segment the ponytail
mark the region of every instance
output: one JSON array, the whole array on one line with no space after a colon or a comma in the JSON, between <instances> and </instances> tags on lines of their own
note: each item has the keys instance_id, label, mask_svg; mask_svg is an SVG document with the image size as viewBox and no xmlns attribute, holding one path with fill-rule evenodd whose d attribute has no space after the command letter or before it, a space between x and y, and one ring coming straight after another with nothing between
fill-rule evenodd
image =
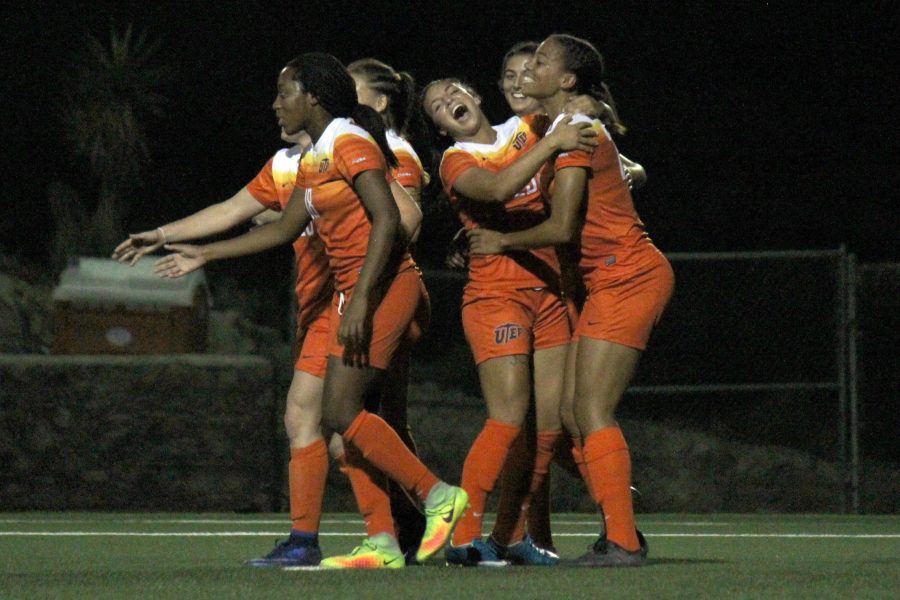
<instances>
[{"instance_id":1,"label":"ponytail","mask_svg":"<svg viewBox=\"0 0 900 600\"><path fill-rule=\"evenodd\" d=\"M391 167L396 167L398 164L398 160L388 144L384 122L378 112L371 107L357 103L354 107L349 115L357 124L368 132L374 139L384 156L387 163Z\"/></svg>"}]
</instances>

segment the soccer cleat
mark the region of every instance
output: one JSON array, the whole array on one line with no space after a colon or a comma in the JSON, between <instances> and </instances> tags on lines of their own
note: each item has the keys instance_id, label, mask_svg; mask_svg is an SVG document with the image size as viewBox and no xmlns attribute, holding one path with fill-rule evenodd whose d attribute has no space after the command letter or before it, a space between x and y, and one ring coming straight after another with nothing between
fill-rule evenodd
<instances>
[{"instance_id":1,"label":"soccer cleat","mask_svg":"<svg viewBox=\"0 0 900 600\"><path fill-rule=\"evenodd\" d=\"M324 569L377 569L386 568L393 569L405 567L405 557L398 547L390 548L380 547L372 538L367 538L349 554L330 557L323 559L319 565Z\"/></svg>"},{"instance_id":2,"label":"soccer cleat","mask_svg":"<svg viewBox=\"0 0 900 600\"><path fill-rule=\"evenodd\" d=\"M498 554L512 563L516 565L533 566L554 566L559 563L560 557L554 552L536 546L532 538L526 534L522 541L503 548L496 544L493 539L489 539L489 544L492 543L502 550Z\"/></svg>"},{"instance_id":3,"label":"soccer cleat","mask_svg":"<svg viewBox=\"0 0 900 600\"><path fill-rule=\"evenodd\" d=\"M635 551L627 551L616 543L601 537L593 545L586 554L572 561L571 566L607 568L612 567L640 567L646 563L647 551L646 539L639 533L640 548Z\"/></svg>"},{"instance_id":4,"label":"soccer cleat","mask_svg":"<svg viewBox=\"0 0 900 600\"><path fill-rule=\"evenodd\" d=\"M469 544L458 546L448 545L445 549L445 558L448 565L467 566L494 567L504 567L510 564L501 558L498 552L499 547L490 540L486 542L478 538Z\"/></svg>"},{"instance_id":5,"label":"soccer cleat","mask_svg":"<svg viewBox=\"0 0 900 600\"><path fill-rule=\"evenodd\" d=\"M416 552L416 561L424 562L443 548L450 537L456 524L468 505L468 495L462 488L439 483L430 492L425 504L426 528L419 546Z\"/></svg>"},{"instance_id":6,"label":"soccer cleat","mask_svg":"<svg viewBox=\"0 0 900 600\"><path fill-rule=\"evenodd\" d=\"M648 544L645 537L640 530L636 529L636 533L640 546L640 551L643 557L646 558L648 554L649 550Z\"/></svg>"},{"instance_id":7,"label":"soccer cleat","mask_svg":"<svg viewBox=\"0 0 900 600\"><path fill-rule=\"evenodd\" d=\"M245 566L265 568L266 567L313 567L319 565L322 558L321 551L316 541L303 539L292 536L286 540L277 544L275 548L264 557L244 561Z\"/></svg>"}]
</instances>

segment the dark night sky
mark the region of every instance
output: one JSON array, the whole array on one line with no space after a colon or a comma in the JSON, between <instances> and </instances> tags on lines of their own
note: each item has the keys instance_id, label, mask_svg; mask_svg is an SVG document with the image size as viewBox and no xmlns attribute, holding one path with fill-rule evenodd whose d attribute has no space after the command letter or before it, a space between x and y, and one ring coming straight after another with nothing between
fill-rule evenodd
<instances>
[{"instance_id":1,"label":"dark night sky","mask_svg":"<svg viewBox=\"0 0 900 600\"><path fill-rule=\"evenodd\" d=\"M449 74L465 75L482 92L489 113L497 122L507 116L495 86L501 55L514 42L563 31L591 39L606 57L609 82L630 130L619 148L646 166L650 183L636 196L639 210L657 244L665 251L834 248L843 242L864 261L899 260L898 159L897 75L887 65L897 47L898 11L893 3L763 2L557 2L516 2L438 2L367 2L351 8L344 2L115 2L95 0L81 3L31 2L27 8L2 8L4 75L2 120L4 140L4 215L0 229L0 245L40 258L47 241L46 186L55 179L71 181L89 198L81 169L58 143L58 125L50 108L59 71L84 28L105 38L111 22L121 29L130 22L164 40L159 60L177 68L177 79L164 90L169 99L165 115L147 124L153 162L134 191L135 204L127 223L132 230L165 222L231 195L250 179L280 145L270 105L279 68L296 53L313 50L332 52L345 62L370 55L413 73L420 83Z\"/></svg>"}]
</instances>

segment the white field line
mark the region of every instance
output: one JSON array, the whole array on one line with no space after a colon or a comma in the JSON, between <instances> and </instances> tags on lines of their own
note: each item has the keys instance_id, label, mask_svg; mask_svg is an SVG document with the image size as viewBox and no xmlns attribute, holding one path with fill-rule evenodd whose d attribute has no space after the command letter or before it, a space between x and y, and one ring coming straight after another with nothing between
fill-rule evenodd
<instances>
[{"instance_id":1,"label":"white field line","mask_svg":"<svg viewBox=\"0 0 900 600\"><path fill-rule=\"evenodd\" d=\"M172 537L276 537L285 535L283 531L273 532L258 531L216 532L119 532L85 531L0 531L0 537ZM703 533L661 532L647 534L648 539L659 538L755 538L778 539L900 539L900 533L894 534L838 534L802 533ZM365 533L361 532L320 532L319 536L334 537L356 537ZM554 533L560 537L580 537L591 538L596 537L596 533Z\"/></svg>"},{"instance_id":2,"label":"white field line","mask_svg":"<svg viewBox=\"0 0 900 600\"><path fill-rule=\"evenodd\" d=\"M234 519L224 518L222 519L124 519L102 522L113 524L131 524L135 523L152 524L173 524L248 525L285 525L290 521L286 519ZM640 520L641 526L710 527L724 527L734 525L730 522L678 521L662 521ZM39 524L78 523L99 523L97 519L25 519L0 519L0 524ZM553 520L552 525L557 526L580 526L597 522L597 518L587 517L583 520ZM346 518L325 518L320 521L325 524L355 524L360 523L360 517L348 517ZM484 523L491 524L492 518L486 518Z\"/></svg>"}]
</instances>

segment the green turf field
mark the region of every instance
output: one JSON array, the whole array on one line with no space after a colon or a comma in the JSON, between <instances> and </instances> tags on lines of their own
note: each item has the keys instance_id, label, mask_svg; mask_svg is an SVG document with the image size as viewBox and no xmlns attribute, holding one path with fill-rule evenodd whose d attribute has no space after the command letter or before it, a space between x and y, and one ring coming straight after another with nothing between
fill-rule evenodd
<instances>
[{"instance_id":1,"label":"green turf field","mask_svg":"<svg viewBox=\"0 0 900 600\"><path fill-rule=\"evenodd\" d=\"M561 567L545 568L506 567L501 569L445 567L442 560L398 571L285 571L242 568L242 560L266 553L287 528L283 515L47 513L0 513L0 598L292 598L300 600L324 598L488 598L772 598L900 598L900 516L771 515L639 515L639 524L651 545L648 566L638 569L599 570ZM564 559L574 557L593 541L597 521L589 515L554 515L555 541ZM349 551L362 537L361 523L355 515L332 514L323 519L322 544L325 555Z\"/></svg>"}]
</instances>

